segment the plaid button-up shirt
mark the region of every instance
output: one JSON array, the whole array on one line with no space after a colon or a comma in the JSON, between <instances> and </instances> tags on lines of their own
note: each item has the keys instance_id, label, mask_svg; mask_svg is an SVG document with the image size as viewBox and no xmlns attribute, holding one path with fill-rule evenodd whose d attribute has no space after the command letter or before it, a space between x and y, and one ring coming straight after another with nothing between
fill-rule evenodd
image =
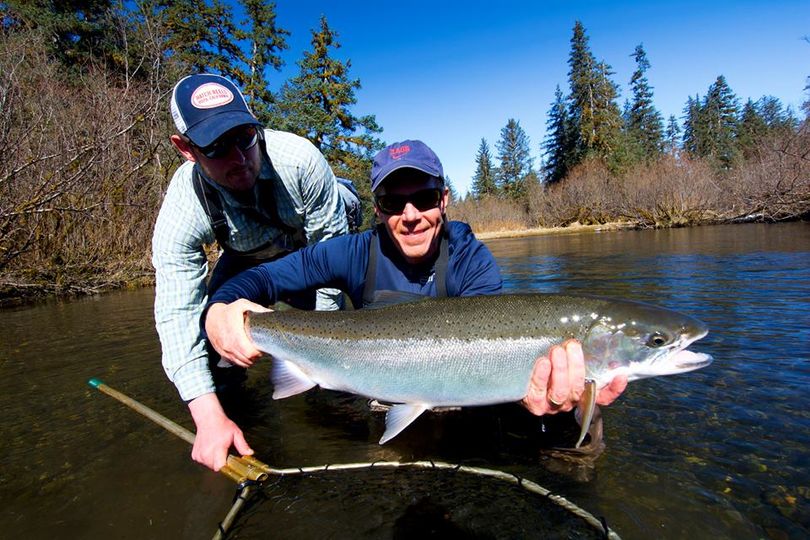
<instances>
[{"instance_id":1,"label":"plaid button-up shirt","mask_svg":"<svg viewBox=\"0 0 810 540\"><path fill-rule=\"evenodd\" d=\"M214 242L214 234L210 221L193 188L193 162L185 162L175 173L167 190L155 227L152 242L152 261L156 271L155 321L162 347L162 364L169 378L176 386L183 400L188 401L215 390L201 329L200 318L208 297L206 282L208 267L202 245ZM303 232L309 245L347 232L346 217L334 176L322 154L307 140L289 133L266 130L265 135L267 154L283 185L273 185L272 189L279 217L285 224ZM229 246L239 251L250 251L268 243L283 232L250 217L254 211L264 213L261 208L251 208L248 213L245 206L216 184L224 202L224 213L229 225ZM317 309L337 309L338 291L320 290L318 297ZM267 182L271 177L266 160L257 182Z\"/></svg>"}]
</instances>

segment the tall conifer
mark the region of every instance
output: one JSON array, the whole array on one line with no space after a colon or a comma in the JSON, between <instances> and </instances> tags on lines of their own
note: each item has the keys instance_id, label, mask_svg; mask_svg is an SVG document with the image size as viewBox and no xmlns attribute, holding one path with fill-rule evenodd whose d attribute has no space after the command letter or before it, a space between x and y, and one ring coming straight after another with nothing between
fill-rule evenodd
<instances>
[{"instance_id":1,"label":"tall conifer","mask_svg":"<svg viewBox=\"0 0 810 540\"><path fill-rule=\"evenodd\" d=\"M498 178L500 190L503 194L514 199L519 199L526 195L526 178L532 171L532 159L530 155L529 138L516 119L509 119L506 126L502 128L500 138L496 146L500 163Z\"/></svg>"},{"instance_id":2,"label":"tall conifer","mask_svg":"<svg viewBox=\"0 0 810 540\"><path fill-rule=\"evenodd\" d=\"M591 154L607 159L617 148L620 141L621 114L615 101L618 94L618 87L609 77L613 74L609 65L604 62L597 62L590 50L583 25L578 20L574 27L569 58L569 81L571 92L569 99L569 116L574 136L575 157L572 165Z\"/></svg>"},{"instance_id":3,"label":"tall conifer","mask_svg":"<svg viewBox=\"0 0 810 540\"><path fill-rule=\"evenodd\" d=\"M557 84L554 100L548 113L547 128L548 136L541 147L546 157L543 166L543 171L546 182L551 183L557 182L564 178L575 159L575 134L572 132L573 128L561 89Z\"/></svg>"},{"instance_id":4,"label":"tall conifer","mask_svg":"<svg viewBox=\"0 0 810 540\"><path fill-rule=\"evenodd\" d=\"M489 146L486 139L482 138L476 157L476 171L473 178L471 189L473 196L477 199L487 196L491 196L497 194L497 188L495 171Z\"/></svg>"},{"instance_id":5,"label":"tall conifer","mask_svg":"<svg viewBox=\"0 0 810 540\"><path fill-rule=\"evenodd\" d=\"M632 98L627 114L626 125L627 133L630 139L640 152L640 157L645 160L655 159L660 153L662 149L662 138L663 124L661 116L653 104L653 93L645 74L651 65L641 44L636 47L632 56L637 64L637 68L632 75L630 82Z\"/></svg>"},{"instance_id":6,"label":"tall conifer","mask_svg":"<svg viewBox=\"0 0 810 540\"><path fill-rule=\"evenodd\" d=\"M349 60L341 61L331 56L332 50L340 47L336 32L329 27L326 17L321 17L319 30L312 30L311 50L306 52L303 59L298 62L300 73L285 84L276 108L280 127L306 137L323 152L338 174L344 174L354 178L362 177L371 158L371 154L383 146L374 135L382 131L373 115L358 117L351 112L351 106L356 103L355 91L361 88L359 79L351 79L348 74L352 64Z\"/></svg>"}]
</instances>

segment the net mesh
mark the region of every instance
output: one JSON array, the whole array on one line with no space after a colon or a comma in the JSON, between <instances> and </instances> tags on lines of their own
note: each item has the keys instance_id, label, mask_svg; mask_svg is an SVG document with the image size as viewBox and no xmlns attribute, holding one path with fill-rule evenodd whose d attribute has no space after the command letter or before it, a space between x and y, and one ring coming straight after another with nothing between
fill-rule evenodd
<instances>
[{"instance_id":1,"label":"net mesh","mask_svg":"<svg viewBox=\"0 0 810 540\"><path fill-rule=\"evenodd\" d=\"M472 538L476 539L523 538L574 539L605 538L601 523L586 520L573 508L566 508L557 497L532 492L514 478L509 483L484 475L456 469L363 467L349 470L333 470L271 478L248 502L229 531L228 538L291 538Z\"/></svg>"}]
</instances>

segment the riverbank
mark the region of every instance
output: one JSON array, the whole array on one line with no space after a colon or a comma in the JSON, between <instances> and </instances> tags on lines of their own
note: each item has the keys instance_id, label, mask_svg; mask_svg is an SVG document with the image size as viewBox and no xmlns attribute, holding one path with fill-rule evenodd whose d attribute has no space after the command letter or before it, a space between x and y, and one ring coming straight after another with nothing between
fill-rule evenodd
<instances>
[{"instance_id":1,"label":"riverbank","mask_svg":"<svg viewBox=\"0 0 810 540\"><path fill-rule=\"evenodd\" d=\"M564 227L543 227L537 228L501 230L493 231L476 231L475 234L478 239L482 240L506 238L516 238L543 235L570 234L604 232L623 230L630 230L638 228L636 224L624 222L616 222L594 225L584 225L576 222Z\"/></svg>"},{"instance_id":2,"label":"riverbank","mask_svg":"<svg viewBox=\"0 0 810 540\"><path fill-rule=\"evenodd\" d=\"M147 269L132 269L125 271L120 269L112 275L107 275L100 271L79 273L72 277L61 276L56 281L33 277L31 272L24 276L5 275L0 277L0 309L35 303L55 299L66 299L101 294L117 290L136 289L154 285L154 275L151 268ZM482 241L499 239L549 235L588 234L638 229L642 228L635 222L613 222L601 224L582 224L575 222L564 227L513 228L496 230L475 231L476 236ZM709 225L706 223L689 225L691 226Z\"/></svg>"},{"instance_id":3,"label":"riverbank","mask_svg":"<svg viewBox=\"0 0 810 540\"><path fill-rule=\"evenodd\" d=\"M64 299L95 295L116 290L133 289L154 285L154 274L143 269L126 272L119 269L113 276L107 276L102 271L90 272L80 272L72 278L63 276L56 280L34 277L30 274L25 276L0 276L0 308L4 308L36 303L51 299ZM633 229L635 224L615 222L597 225L584 225L577 223L562 227L476 231L476 236L482 240L505 238L515 238L540 235L563 234L579 234Z\"/></svg>"}]
</instances>

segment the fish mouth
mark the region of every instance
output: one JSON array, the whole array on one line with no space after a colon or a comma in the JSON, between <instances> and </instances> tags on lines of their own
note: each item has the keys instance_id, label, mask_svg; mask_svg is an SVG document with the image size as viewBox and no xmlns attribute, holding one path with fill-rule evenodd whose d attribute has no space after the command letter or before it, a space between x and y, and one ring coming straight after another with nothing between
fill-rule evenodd
<instances>
[{"instance_id":1,"label":"fish mouth","mask_svg":"<svg viewBox=\"0 0 810 540\"><path fill-rule=\"evenodd\" d=\"M678 370L682 372L695 370L707 366L713 362L713 356L703 353L698 353L686 350L681 350L673 355L672 360L673 364Z\"/></svg>"}]
</instances>

